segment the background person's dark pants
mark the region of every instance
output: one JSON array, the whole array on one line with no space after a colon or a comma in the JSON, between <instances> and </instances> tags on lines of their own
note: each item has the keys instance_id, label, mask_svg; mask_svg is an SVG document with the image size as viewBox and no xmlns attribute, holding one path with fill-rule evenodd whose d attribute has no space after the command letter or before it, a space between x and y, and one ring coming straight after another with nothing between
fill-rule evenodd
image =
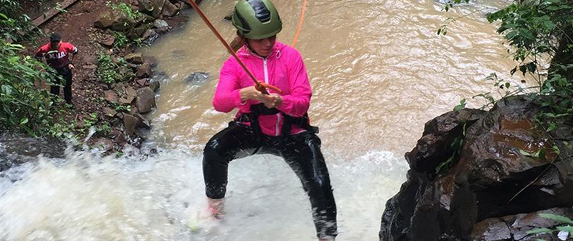
<instances>
[{"instance_id":1,"label":"background person's dark pants","mask_svg":"<svg viewBox=\"0 0 573 241\"><path fill-rule=\"evenodd\" d=\"M204 150L203 169L207 198L218 199L225 197L228 173L228 165L230 161L255 154L270 154L281 156L295 172L301 181L303 187L310 199L315 226L319 238L337 236L336 207L333 195L328 172L320 147L321 141L314 133L305 132L285 137L258 136L250 126L232 122L230 126L216 134L207 144Z\"/></svg>"},{"instance_id":2,"label":"background person's dark pants","mask_svg":"<svg viewBox=\"0 0 573 241\"><path fill-rule=\"evenodd\" d=\"M50 93L54 95L59 96L60 90L60 86L57 84L63 84L64 86L64 98L66 102L67 103L71 104L72 102L72 70L67 67L62 67L64 68L55 69L59 75L63 78L65 83L54 83L57 85L52 85L50 88Z\"/></svg>"}]
</instances>

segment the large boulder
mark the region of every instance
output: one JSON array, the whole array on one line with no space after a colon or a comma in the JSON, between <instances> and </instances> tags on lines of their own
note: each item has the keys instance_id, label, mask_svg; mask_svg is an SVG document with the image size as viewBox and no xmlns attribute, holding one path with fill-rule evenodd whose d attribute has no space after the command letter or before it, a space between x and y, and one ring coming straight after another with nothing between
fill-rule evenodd
<instances>
[{"instance_id":1,"label":"large boulder","mask_svg":"<svg viewBox=\"0 0 573 241\"><path fill-rule=\"evenodd\" d=\"M108 28L112 26L116 19L116 18L115 14L111 11L107 11L102 13L101 13L98 19L94 23L94 27L102 29L104 29Z\"/></svg>"},{"instance_id":2,"label":"large boulder","mask_svg":"<svg viewBox=\"0 0 573 241\"><path fill-rule=\"evenodd\" d=\"M461 109L463 110L448 112L426 123L422 138L419 139L415 148L410 152L406 153L406 157L412 169L420 172L431 173L435 173L437 166L444 160L448 159L454 152L451 144L454 142L455 138L460 136L464 130L464 126L466 127L471 125L486 114L484 110L470 109Z\"/></svg>"},{"instance_id":3,"label":"large boulder","mask_svg":"<svg viewBox=\"0 0 573 241\"><path fill-rule=\"evenodd\" d=\"M138 109L140 113L145 114L151 111L152 109L155 105L155 95L154 91L150 88L149 87L145 87L137 90L136 106Z\"/></svg>"},{"instance_id":4,"label":"large boulder","mask_svg":"<svg viewBox=\"0 0 573 241\"><path fill-rule=\"evenodd\" d=\"M162 10L161 16L166 17L172 17L176 15L179 11L179 8L170 2L166 0Z\"/></svg>"},{"instance_id":5,"label":"large boulder","mask_svg":"<svg viewBox=\"0 0 573 241\"><path fill-rule=\"evenodd\" d=\"M491 240L518 240L504 238L509 237L515 238L514 232L500 224L498 219L506 216L539 211L556 207L565 207L573 205L573 182L572 153L565 146L573 143L573 134L562 132L559 143L552 143L553 138L535 125L533 118L541 108L524 97L510 97L499 101L490 111L464 110L447 113L427 123L422 137L413 151L405 154L411 169L408 173L408 180L403 184L400 192L388 201L381 221L380 239L385 241L406 240L469 240L473 229L478 229L476 223L484 221L479 228L484 233L497 233ZM558 156L553 149L553 145L561 147L562 152ZM572 130L572 125L563 124L563 130ZM455 148L457 140L462 144ZM441 172L437 172L438 166L442 166ZM484 229L483 225L490 225Z\"/></svg>"},{"instance_id":6,"label":"large boulder","mask_svg":"<svg viewBox=\"0 0 573 241\"><path fill-rule=\"evenodd\" d=\"M50 158L63 158L65 155L65 150L67 146L65 143L55 138L48 137L44 138L34 138L21 134L16 134L0 133L0 172L24 163L37 161L39 155Z\"/></svg>"}]
</instances>

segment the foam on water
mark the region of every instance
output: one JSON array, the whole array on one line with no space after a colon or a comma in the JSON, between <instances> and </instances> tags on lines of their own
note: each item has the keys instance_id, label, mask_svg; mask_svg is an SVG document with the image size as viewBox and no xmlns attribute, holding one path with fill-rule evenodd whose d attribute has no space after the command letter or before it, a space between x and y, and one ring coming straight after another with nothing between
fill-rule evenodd
<instances>
[{"instance_id":1,"label":"foam on water","mask_svg":"<svg viewBox=\"0 0 573 241\"><path fill-rule=\"evenodd\" d=\"M192 232L188 226L189 218L205 209L205 199L200 156L175 150L162 150L156 155L145 159L137 158L101 158L94 154L79 152L69 154L66 160L51 160L43 158L39 163L19 167L2 174L0 180L0 240L221 240L316 240L310 211L310 205L298 179L281 158L268 155L262 155L236 160L230 166L225 220L219 222L203 221L198 232ZM404 179L406 163L387 152L371 152L355 160L338 160L330 156L328 164L338 208L339 230L339 240L376 240L380 219L386 200L397 192Z\"/></svg>"}]
</instances>

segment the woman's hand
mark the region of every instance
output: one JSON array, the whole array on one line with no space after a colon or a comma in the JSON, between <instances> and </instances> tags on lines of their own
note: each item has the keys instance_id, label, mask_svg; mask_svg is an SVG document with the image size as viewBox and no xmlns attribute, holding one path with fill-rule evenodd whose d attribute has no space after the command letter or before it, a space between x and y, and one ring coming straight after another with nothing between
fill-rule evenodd
<instances>
[{"instance_id":1,"label":"woman's hand","mask_svg":"<svg viewBox=\"0 0 573 241\"><path fill-rule=\"evenodd\" d=\"M282 97L279 95L275 93L271 93L273 94L268 95L269 100L267 102L263 102L267 108L275 108L281 105L282 103Z\"/></svg>"},{"instance_id":2,"label":"woman's hand","mask_svg":"<svg viewBox=\"0 0 573 241\"><path fill-rule=\"evenodd\" d=\"M266 96L260 92L261 91L256 90L255 86L252 86L243 88L239 91L240 95L241 101L244 102L248 100L255 100L259 101L264 102Z\"/></svg>"},{"instance_id":3,"label":"woman's hand","mask_svg":"<svg viewBox=\"0 0 573 241\"><path fill-rule=\"evenodd\" d=\"M255 86L249 86L251 87L246 87L242 89L239 91L241 100L242 101L244 102L248 100L254 100L262 102L267 108L275 108L281 104L282 102L282 97L279 95L274 93L269 95L265 95L255 88Z\"/></svg>"}]
</instances>

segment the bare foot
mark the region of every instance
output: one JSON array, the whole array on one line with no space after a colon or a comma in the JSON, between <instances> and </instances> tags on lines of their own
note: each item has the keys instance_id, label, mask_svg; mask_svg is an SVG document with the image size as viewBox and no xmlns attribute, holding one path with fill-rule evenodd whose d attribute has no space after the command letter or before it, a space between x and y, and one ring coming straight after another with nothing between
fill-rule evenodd
<instances>
[{"instance_id":1,"label":"bare foot","mask_svg":"<svg viewBox=\"0 0 573 241\"><path fill-rule=\"evenodd\" d=\"M224 199L214 199L208 198L208 210L214 218L218 219L222 219L224 216L223 211L224 213Z\"/></svg>"}]
</instances>

